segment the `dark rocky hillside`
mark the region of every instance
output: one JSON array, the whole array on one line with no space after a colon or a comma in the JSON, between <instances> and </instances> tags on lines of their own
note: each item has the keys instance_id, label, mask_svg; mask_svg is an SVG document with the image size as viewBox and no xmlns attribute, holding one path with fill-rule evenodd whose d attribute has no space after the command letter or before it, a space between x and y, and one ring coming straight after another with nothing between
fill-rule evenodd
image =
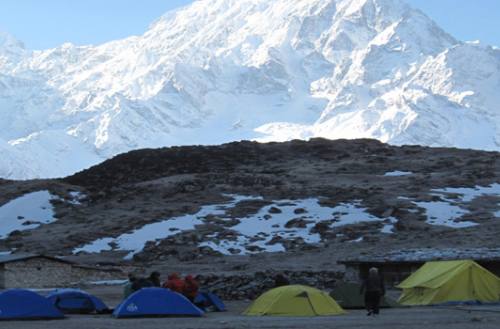
<instances>
[{"instance_id":1,"label":"dark rocky hillside","mask_svg":"<svg viewBox=\"0 0 500 329\"><path fill-rule=\"evenodd\" d=\"M406 248L477 247L497 247L500 230L500 197L496 191L500 178L500 154L493 152L412 146L394 147L372 140L315 140L262 144L251 142L241 142L215 146L194 146L139 150L120 155L97 166L60 180L0 181L0 205L32 191L47 190L59 198L52 201L57 220L32 230L16 231L0 242L0 248L19 251L32 251L65 255L90 263L151 263L180 268L192 266L224 270L262 268L330 269L338 259L371 252ZM133 232L149 229L153 235L143 241L143 246L130 255L129 238L137 239ZM105 239L100 253L91 253L84 247L100 239ZM73 193L80 193L79 202L69 202ZM179 221L173 226L168 226L172 219ZM465 188L457 191L448 188ZM251 234L252 227L259 227Z\"/></svg>"}]
</instances>

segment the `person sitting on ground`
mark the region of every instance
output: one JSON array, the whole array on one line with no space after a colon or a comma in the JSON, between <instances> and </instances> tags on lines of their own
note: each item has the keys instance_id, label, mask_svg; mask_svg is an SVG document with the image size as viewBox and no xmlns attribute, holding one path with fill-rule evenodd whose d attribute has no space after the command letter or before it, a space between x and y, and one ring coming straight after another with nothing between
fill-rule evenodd
<instances>
[{"instance_id":1,"label":"person sitting on ground","mask_svg":"<svg viewBox=\"0 0 500 329\"><path fill-rule=\"evenodd\" d=\"M184 284L185 286L184 280L181 279L177 273L173 273L168 276L168 280L164 283L163 287L171 290L178 293L182 294L184 289Z\"/></svg>"},{"instance_id":2,"label":"person sitting on ground","mask_svg":"<svg viewBox=\"0 0 500 329\"><path fill-rule=\"evenodd\" d=\"M275 287L278 287L290 285L290 281L289 280L283 273L280 273L276 275L274 279L275 283Z\"/></svg>"},{"instance_id":3,"label":"person sitting on ground","mask_svg":"<svg viewBox=\"0 0 500 329\"><path fill-rule=\"evenodd\" d=\"M374 267L369 269L369 273L367 278L363 282L361 286L360 293L365 295L365 306L367 310L367 315L379 315L380 303L381 297L385 295L385 288L383 279L379 273L377 268Z\"/></svg>"},{"instance_id":4,"label":"person sitting on ground","mask_svg":"<svg viewBox=\"0 0 500 329\"><path fill-rule=\"evenodd\" d=\"M156 271L155 271L150 274L149 279L154 287L161 287L161 281L160 277L161 277L160 273Z\"/></svg>"},{"instance_id":5,"label":"person sitting on ground","mask_svg":"<svg viewBox=\"0 0 500 329\"><path fill-rule=\"evenodd\" d=\"M137 279L135 275L133 273L129 273L128 276L128 280L124 287L123 292L123 298L125 299L131 294L134 292L132 288L133 284Z\"/></svg>"},{"instance_id":6,"label":"person sitting on ground","mask_svg":"<svg viewBox=\"0 0 500 329\"><path fill-rule=\"evenodd\" d=\"M192 275L187 275L185 278L184 282L183 295L187 298L193 303L194 303L195 299L198 294L199 290L199 284Z\"/></svg>"},{"instance_id":7,"label":"person sitting on ground","mask_svg":"<svg viewBox=\"0 0 500 329\"><path fill-rule=\"evenodd\" d=\"M152 287L154 287L154 285L152 281L151 281L149 277L148 278L144 278L138 278L133 282L132 287L132 291L134 292L139 290L143 288Z\"/></svg>"}]
</instances>

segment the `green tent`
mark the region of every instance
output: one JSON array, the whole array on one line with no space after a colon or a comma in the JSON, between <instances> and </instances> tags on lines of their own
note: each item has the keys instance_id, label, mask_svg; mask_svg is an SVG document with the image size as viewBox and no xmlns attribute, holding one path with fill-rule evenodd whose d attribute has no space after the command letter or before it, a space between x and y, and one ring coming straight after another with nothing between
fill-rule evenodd
<instances>
[{"instance_id":1,"label":"green tent","mask_svg":"<svg viewBox=\"0 0 500 329\"><path fill-rule=\"evenodd\" d=\"M442 261L428 262L399 285L397 287L403 289L403 293L398 301L404 305L431 305L447 303L479 302L484 303L498 303L500 298L500 281L498 277L478 264L471 260L459 260L455 261Z\"/></svg>"},{"instance_id":2,"label":"green tent","mask_svg":"<svg viewBox=\"0 0 500 329\"><path fill-rule=\"evenodd\" d=\"M361 284L346 282L340 282L330 294L332 298L333 298L338 302L340 306L346 309L361 309L365 308L364 300L364 296L360 292ZM398 303L394 300L386 296L384 296L381 301L381 307L384 308L398 307Z\"/></svg>"},{"instance_id":3,"label":"green tent","mask_svg":"<svg viewBox=\"0 0 500 329\"><path fill-rule=\"evenodd\" d=\"M257 298L243 314L254 316L289 316L296 317L303 316L307 317L320 316L328 316L341 315L346 313L327 293L314 288L300 285L287 285L270 290Z\"/></svg>"}]
</instances>

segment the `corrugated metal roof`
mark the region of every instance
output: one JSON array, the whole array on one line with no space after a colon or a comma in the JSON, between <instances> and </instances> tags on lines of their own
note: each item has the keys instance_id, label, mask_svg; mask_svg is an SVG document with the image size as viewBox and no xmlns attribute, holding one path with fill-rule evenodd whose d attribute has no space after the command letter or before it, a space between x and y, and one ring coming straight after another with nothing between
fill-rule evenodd
<instances>
[{"instance_id":1,"label":"corrugated metal roof","mask_svg":"<svg viewBox=\"0 0 500 329\"><path fill-rule=\"evenodd\" d=\"M72 262L56 257L49 256L37 254L25 253L18 253L16 254L0 255L0 264L3 264L7 263L20 261L27 260L35 258L42 258L54 261L56 261L69 264L73 264Z\"/></svg>"},{"instance_id":2,"label":"corrugated metal roof","mask_svg":"<svg viewBox=\"0 0 500 329\"><path fill-rule=\"evenodd\" d=\"M426 249L415 249L401 250L380 254L375 253L371 254L361 255L357 257L341 260L338 263L342 264L357 263L415 263L431 261L446 260L471 259L471 260L487 262L488 261L500 261L500 248L481 248L459 249L448 248L446 249L428 248Z\"/></svg>"}]
</instances>

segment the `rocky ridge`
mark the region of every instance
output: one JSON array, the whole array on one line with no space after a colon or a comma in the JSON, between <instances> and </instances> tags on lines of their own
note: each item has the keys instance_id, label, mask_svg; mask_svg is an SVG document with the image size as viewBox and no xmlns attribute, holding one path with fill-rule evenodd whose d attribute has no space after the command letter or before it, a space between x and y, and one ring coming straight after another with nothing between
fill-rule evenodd
<instances>
[{"instance_id":1,"label":"rocky ridge","mask_svg":"<svg viewBox=\"0 0 500 329\"><path fill-rule=\"evenodd\" d=\"M336 260L369 253L414 248L496 248L500 214L499 182L500 158L496 152L410 146L396 147L373 140L336 140L315 139L308 142L297 140L291 142L262 144L253 142L232 143L219 146L201 146L140 150L118 156L100 165L61 180L3 181L0 185L0 214L4 206L21 196L45 189L55 196L51 201L55 220L35 228L11 232L6 239L0 240L0 250L39 252L62 255L81 262L95 264L150 264L187 272L193 269L238 274L242 264L248 264L244 271L254 271L272 269L276 271L337 270Z\"/></svg>"}]
</instances>

